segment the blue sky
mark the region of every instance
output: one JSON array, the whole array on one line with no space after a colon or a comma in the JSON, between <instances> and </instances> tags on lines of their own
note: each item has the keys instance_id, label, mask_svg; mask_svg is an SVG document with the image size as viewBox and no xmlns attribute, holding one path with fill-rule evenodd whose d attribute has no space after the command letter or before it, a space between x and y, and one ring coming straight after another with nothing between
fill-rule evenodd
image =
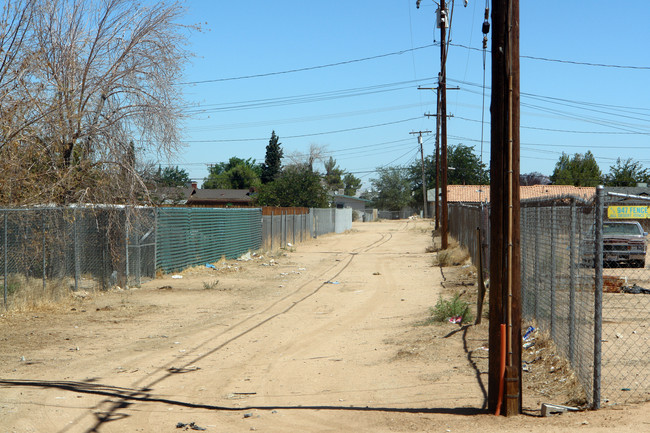
<instances>
[{"instance_id":1,"label":"blue sky","mask_svg":"<svg viewBox=\"0 0 650 433\"><path fill-rule=\"evenodd\" d=\"M423 113L435 113L435 92L417 87L434 87L440 66L439 30L434 28L436 4L430 0L423 0L418 10L415 0L373 0L309 2L291 0L265 1L188 0L187 23L201 23L204 30L191 36L189 49L197 55L186 70L184 93L191 106L182 136L186 146L170 164L186 169L193 180L203 181L208 165L228 160L231 156L263 160L272 129L276 131L286 155L307 152L311 144L323 147L343 169L361 178L367 187L377 167L409 165L419 157L417 138L408 132L435 129L435 118L427 119ZM583 153L591 149L604 173L619 158L633 158L650 168L650 51L646 45L650 39L650 2L641 0L619 3L616 10L606 1L580 2L521 0L521 173L537 171L550 175L561 153ZM447 67L448 85L461 87L448 93L448 143L470 145L489 164L490 56L487 52L485 102L483 106L483 78L482 27L485 1L469 1L465 8L462 0L455 2ZM424 153L434 153L434 133L424 137ZM481 111L486 120L481 144Z\"/></svg>"}]
</instances>

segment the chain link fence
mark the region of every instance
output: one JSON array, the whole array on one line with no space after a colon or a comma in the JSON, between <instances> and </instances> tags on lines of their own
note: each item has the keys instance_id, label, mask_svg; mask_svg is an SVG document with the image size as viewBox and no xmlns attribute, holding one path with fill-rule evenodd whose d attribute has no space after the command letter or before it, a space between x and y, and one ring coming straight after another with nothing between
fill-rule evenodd
<instances>
[{"instance_id":1,"label":"chain link fence","mask_svg":"<svg viewBox=\"0 0 650 433\"><path fill-rule=\"evenodd\" d=\"M637 199L619 194L613 194L605 198L603 233L603 297L602 320L602 397L604 402L619 403L645 401L650 400L650 267L650 262L647 257L648 234L650 223L648 218L650 201ZM641 218L634 219L635 210L642 211L637 216Z\"/></svg>"},{"instance_id":2,"label":"chain link fence","mask_svg":"<svg viewBox=\"0 0 650 433\"><path fill-rule=\"evenodd\" d=\"M6 309L29 303L36 303L66 295L71 290L103 290L117 286L122 287L139 286L144 279L155 278L157 272L177 272L188 267L215 262L223 257L231 259L262 247L279 248L328 233L341 233L352 228L352 209L303 209L301 214L262 215L260 208L161 208L100 206L96 207L21 209L0 209L0 272L2 276L3 304Z\"/></svg>"},{"instance_id":3,"label":"chain link fence","mask_svg":"<svg viewBox=\"0 0 650 433\"><path fill-rule=\"evenodd\" d=\"M594 354L595 274L593 266L594 247L595 207L593 202L586 202L571 198L560 198L551 202L525 201L521 202L521 260L522 316L526 319L535 321L539 329L548 333L560 354L569 361L591 404L594 388Z\"/></svg>"},{"instance_id":4,"label":"chain link fence","mask_svg":"<svg viewBox=\"0 0 650 433\"><path fill-rule=\"evenodd\" d=\"M152 211L105 207L87 208L48 208L35 209L0 209L0 253L4 308L56 298L70 291L104 289L117 285L139 284L142 276L154 276L155 270L151 263L156 248L145 233L152 233L154 228Z\"/></svg>"},{"instance_id":5,"label":"chain link fence","mask_svg":"<svg viewBox=\"0 0 650 433\"><path fill-rule=\"evenodd\" d=\"M542 201L530 200L521 202L521 264L522 316L527 320L534 320L539 329L551 337L561 355L569 361L591 404L595 407L605 404L620 404L650 400L650 278L650 270L646 261L647 248L640 254L634 250L639 245L629 240L635 236L619 236L607 229L607 218L599 217L597 200L587 201L573 197L559 197ZM488 252L489 211L479 206L449 204L450 234L469 250L475 264L479 244ZM643 244L647 245L647 229L642 221L640 237L645 237ZM623 225L636 225L635 221L627 219Z\"/></svg>"}]
</instances>

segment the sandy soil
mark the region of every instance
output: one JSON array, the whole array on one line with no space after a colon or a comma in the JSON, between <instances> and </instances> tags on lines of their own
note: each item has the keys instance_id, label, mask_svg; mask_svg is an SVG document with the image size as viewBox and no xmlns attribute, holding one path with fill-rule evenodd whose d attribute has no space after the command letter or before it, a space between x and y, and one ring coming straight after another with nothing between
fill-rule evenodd
<instances>
[{"instance_id":1,"label":"sandy soil","mask_svg":"<svg viewBox=\"0 0 650 433\"><path fill-rule=\"evenodd\" d=\"M142 288L88 294L46 310L6 313L0 317L0 432L174 432L204 429L208 432L481 432L650 431L650 403L546 417L539 417L539 402L565 403L571 392L537 376L536 382L546 381L543 387L524 376L524 415L504 419L485 413L487 378L487 324L463 328L449 323L420 326L439 297L460 289L473 292L468 267L442 268L432 266L433 254L425 252L431 241L429 221L356 223L346 234L324 236L278 253L217 264L218 270L200 267L182 272L183 279L167 277L145 283Z\"/></svg>"}]
</instances>

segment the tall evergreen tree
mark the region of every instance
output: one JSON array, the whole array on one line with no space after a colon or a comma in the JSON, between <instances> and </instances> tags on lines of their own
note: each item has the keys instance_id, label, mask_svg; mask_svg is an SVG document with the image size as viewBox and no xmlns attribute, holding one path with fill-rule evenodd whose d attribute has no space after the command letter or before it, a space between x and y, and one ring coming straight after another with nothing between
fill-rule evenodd
<instances>
[{"instance_id":1,"label":"tall evergreen tree","mask_svg":"<svg viewBox=\"0 0 650 433\"><path fill-rule=\"evenodd\" d=\"M277 178L281 170L281 160L283 156L283 151L280 146L279 137L272 130L272 134L266 149L265 161L262 165L261 180L263 185L271 182Z\"/></svg>"},{"instance_id":2,"label":"tall evergreen tree","mask_svg":"<svg viewBox=\"0 0 650 433\"><path fill-rule=\"evenodd\" d=\"M329 160L324 163L325 171L324 179L329 191L336 191L340 189L344 188L344 183L342 178L344 171L339 167L337 167L336 161L330 156Z\"/></svg>"},{"instance_id":3,"label":"tall evergreen tree","mask_svg":"<svg viewBox=\"0 0 650 433\"><path fill-rule=\"evenodd\" d=\"M624 160L618 158L615 165L610 166L610 172L604 178L604 182L606 186L635 186L641 182L648 182L650 179L650 170L643 167L641 163L631 158Z\"/></svg>"},{"instance_id":4,"label":"tall evergreen tree","mask_svg":"<svg viewBox=\"0 0 650 433\"><path fill-rule=\"evenodd\" d=\"M588 150L584 155L577 153L572 157L564 152L556 164L554 171L551 177L553 184L560 185L584 186L589 187L596 186L601 182L602 174L593 154Z\"/></svg>"}]
</instances>

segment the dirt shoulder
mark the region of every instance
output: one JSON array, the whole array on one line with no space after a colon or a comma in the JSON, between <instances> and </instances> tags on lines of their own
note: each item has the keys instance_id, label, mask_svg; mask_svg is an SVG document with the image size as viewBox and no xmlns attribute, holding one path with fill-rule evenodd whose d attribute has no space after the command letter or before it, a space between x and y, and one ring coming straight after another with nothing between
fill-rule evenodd
<instances>
[{"instance_id":1,"label":"dirt shoulder","mask_svg":"<svg viewBox=\"0 0 650 433\"><path fill-rule=\"evenodd\" d=\"M544 418L538 417L539 401L567 397L566 389L541 395L534 387L525 396L526 415L506 419L485 413L487 378L487 325L464 327L447 323L422 326L439 297L459 290L474 291L467 268L442 269L432 266L433 254L425 252L431 241L429 221L390 221L375 223L356 223L349 233L319 237L279 253L255 255L249 260L216 263L215 268L200 267L148 282L142 288L86 294L38 311L10 312L0 316L0 332L3 349L0 355L0 432L174 432L203 428L208 432L239 431L295 432L496 431L642 431L649 426L648 404Z\"/></svg>"}]
</instances>

